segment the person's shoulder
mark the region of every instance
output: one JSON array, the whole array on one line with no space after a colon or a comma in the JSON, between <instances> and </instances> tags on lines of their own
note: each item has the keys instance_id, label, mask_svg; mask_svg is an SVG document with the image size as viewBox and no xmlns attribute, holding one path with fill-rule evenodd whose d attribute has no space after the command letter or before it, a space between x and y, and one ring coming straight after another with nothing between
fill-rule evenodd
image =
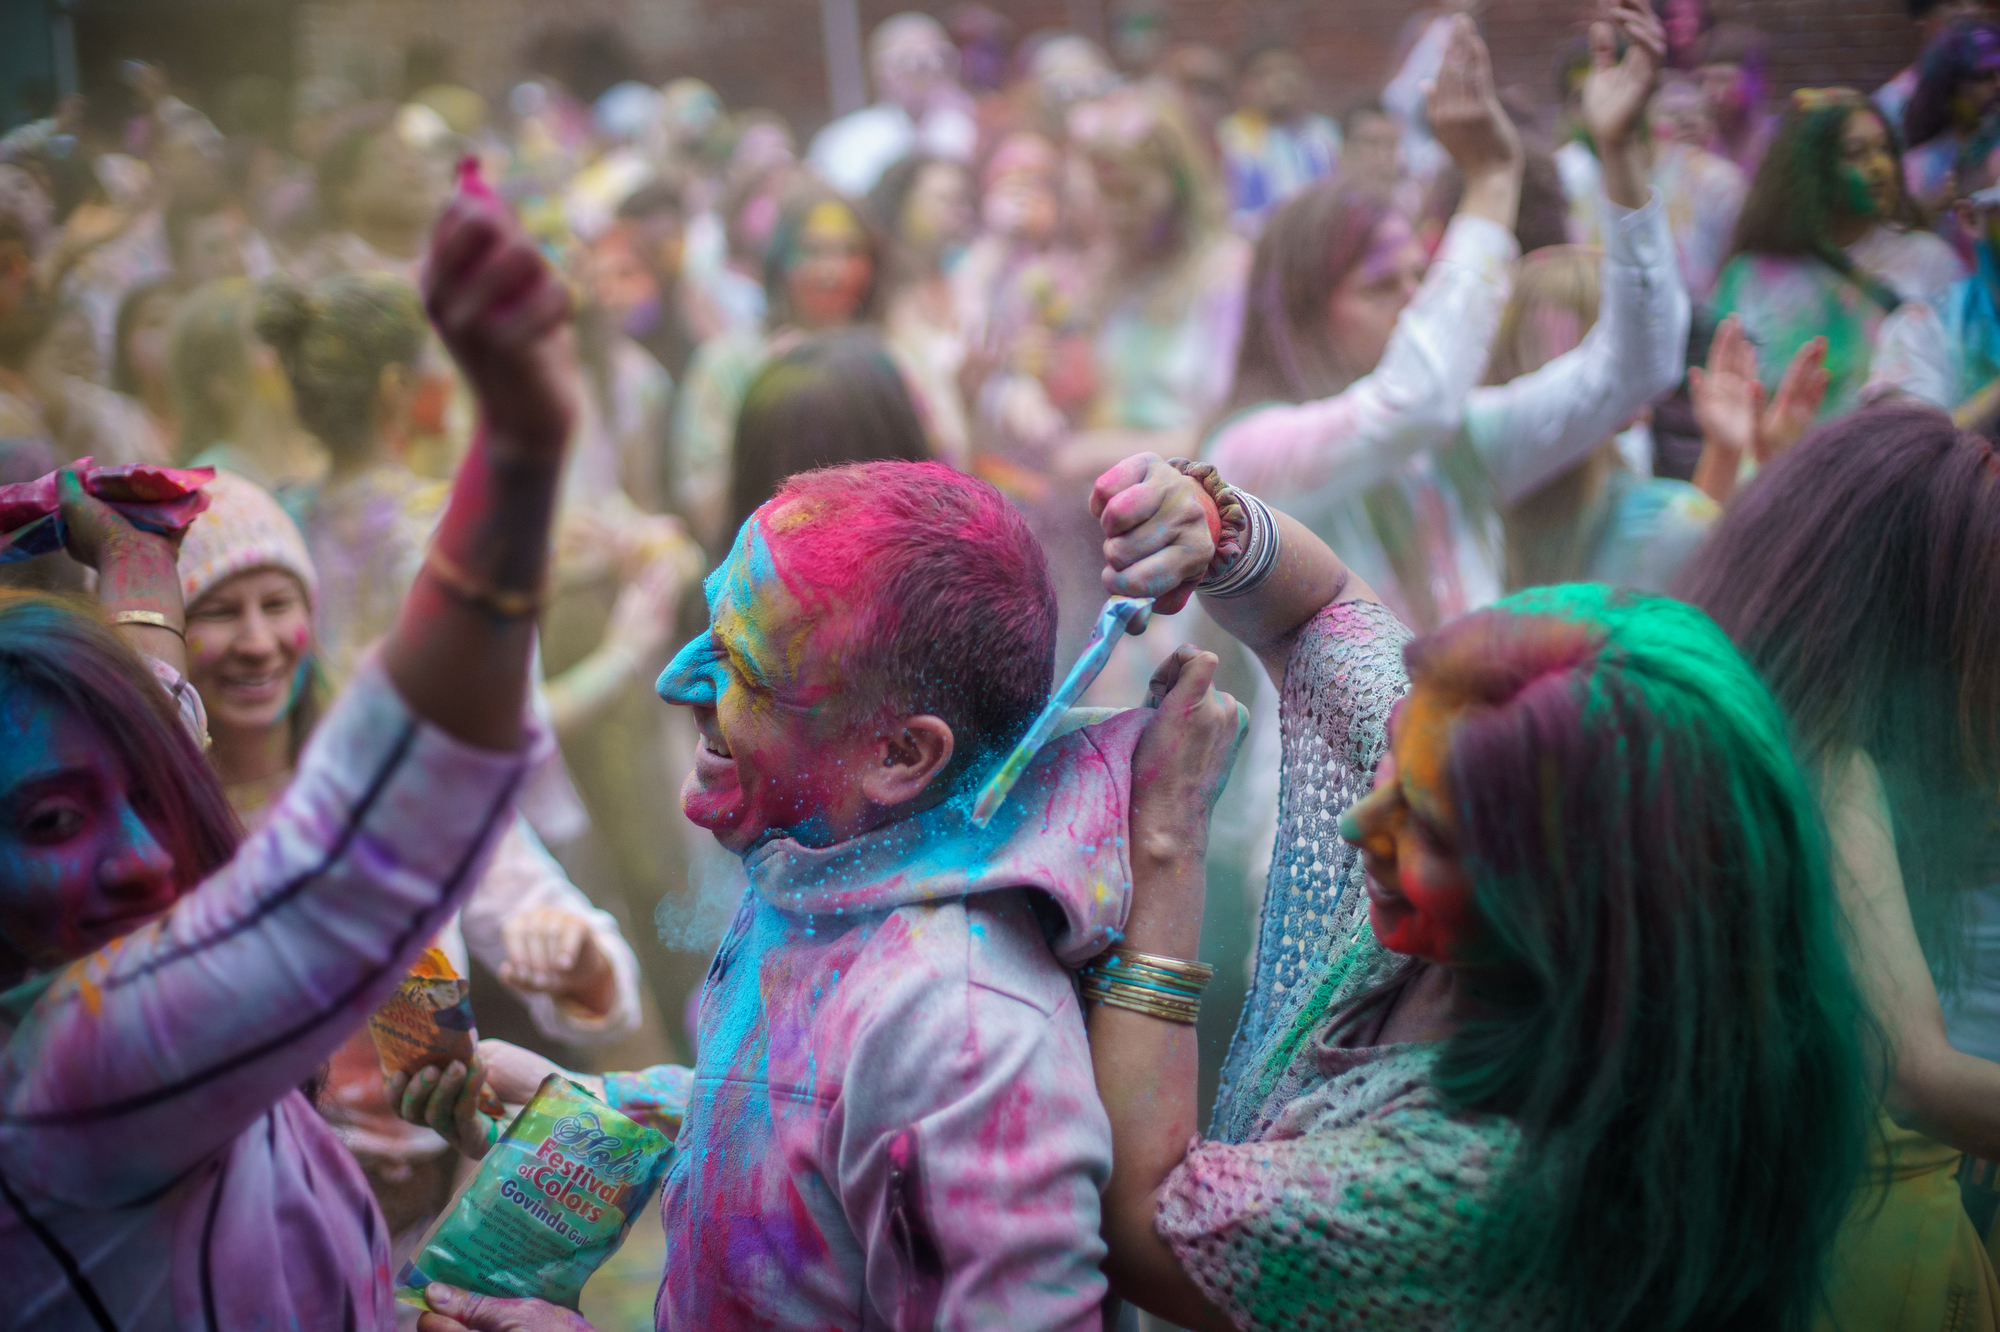
<instances>
[{"instance_id":1,"label":"person's shoulder","mask_svg":"<svg viewBox=\"0 0 2000 1332\"><path fill-rule=\"evenodd\" d=\"M1967 277L1966 265L1956 250L1935 232L1923 229L1913 229L1901 234L1906 251L1921 288L1910 294L1918 297L1929 296Z\"/></svg>"},{"instance_id":2,"label":"person's shoulder","mask_svg":"<svg viewBox=\"0 0 2000 1332\"><path fill-rule=\"evenodd\" d=\"M1263 135L1264 121L1250 112L1240 109L1231 113L1218 123L1216 133L1218 142L1225 152L1235 154L1252 154Z\"/></svg>"},{"instance_id":3,"label":"person's shoulder","mask_svg":"<svg viewBox=\"0 0 2000 1332\"><path fill-rule=\"evenodd\" d=\"M908 903L886 912L880 921L868 926L868 938L854 959L849 980L866 980L864 985L842 984L842 999L859 1007L856 1016L895 1024L914 1019L935 1035L940 1021L957 1014L962 1025L973 1021L975 1010L997 999L1006 1007L1024 1006L1047 1018L1074 996L1070 974L1055 957L1047 938L1060 926L1053 903L1040 903L1033 889L1016 888Z\"/></svg>"},{"instance_id":4,"label":"person's shoulder","mask_svg":"<svg viewBox=\"0 0 2000 1332\"><path fill-rule=\"evenodd\" d=\"M1700 191L1718 190L1745 191L1748 184L1748 176L1741 166L1728 158L1698 145L1682 145L1684 152L1683 160L1693 187Z\"/></svg>"},{"instance_id":5,"label":"person's shoulder","mask_svg":"<svg viewBox=\"0 0 2000 1332\"><path fill-rule=\"evenodd\" d=\"M1218 234L1209 242L1202 260L1203 284L1211 290L1239 287L1246 282L1253 257L1253 248L1248 240L1233 233L1223 232Z\"/></svg>"}]
</instances>

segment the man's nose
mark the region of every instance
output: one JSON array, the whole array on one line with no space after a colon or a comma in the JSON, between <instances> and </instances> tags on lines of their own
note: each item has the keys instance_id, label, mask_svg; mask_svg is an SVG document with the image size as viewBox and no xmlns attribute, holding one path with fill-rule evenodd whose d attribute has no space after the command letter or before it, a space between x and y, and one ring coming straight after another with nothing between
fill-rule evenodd
<instances>
[{"instance_id":1,"label":"man's nose","mask_svg":"<svg viewBox=\"0 0 2000 1332\"><path fill-rule=\"evenodd\" d=\"M719 679L720 655L710 633L703 633L684 646L668 664L656 682L656 693L670 704L715 707L721 691Z\"/></svg>"}]
</instances>

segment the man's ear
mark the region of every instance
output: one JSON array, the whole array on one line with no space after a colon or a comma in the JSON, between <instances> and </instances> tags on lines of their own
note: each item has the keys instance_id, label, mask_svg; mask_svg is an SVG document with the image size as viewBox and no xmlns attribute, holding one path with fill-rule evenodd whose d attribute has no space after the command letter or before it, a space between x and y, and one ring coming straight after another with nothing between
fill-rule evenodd
<instances>
[{"instance_id":1,"label":"man's ear","mask_svg":"<svg viewBox=\"0 0 2000 1332\"><path fill-rule=\"evenodd\" d=\"M909 802L927 790L952 759L955 738L948 724L936 716L924 714L896 719L877 744L878 762L863 776L862 789L867 798L879 807L890 808Z\"/></svg>"}]
</instances>

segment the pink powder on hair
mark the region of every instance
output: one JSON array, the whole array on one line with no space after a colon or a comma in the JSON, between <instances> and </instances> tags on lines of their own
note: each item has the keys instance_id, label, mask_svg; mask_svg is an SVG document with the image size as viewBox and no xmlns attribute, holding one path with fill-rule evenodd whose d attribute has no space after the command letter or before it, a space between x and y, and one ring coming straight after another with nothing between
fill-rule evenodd
<instances>
[{"instance_id":1,"label":"pink powder on hair","mask_svg":"<svg viewBox=\"0 0 2000 1332\"><path fill-rule=\"evenodd\" d=\"M1046 697L1053 669L1055 607L1045 557L1020 516L995 487L939 463L896 461L822 469L796 475L760 510L756 520L768 536L777 573L790 593L822 627L835 629L862 669L917 704L948 707L988 739L1031 716Z\"/></svg>"}]
</instances>

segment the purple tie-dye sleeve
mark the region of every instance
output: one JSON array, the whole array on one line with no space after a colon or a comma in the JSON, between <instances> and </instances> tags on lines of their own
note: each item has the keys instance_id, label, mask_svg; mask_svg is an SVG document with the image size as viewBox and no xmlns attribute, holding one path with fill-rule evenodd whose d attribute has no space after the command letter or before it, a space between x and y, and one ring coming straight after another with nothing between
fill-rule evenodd
<instances>
[{"instance_id":1,"label":"purple tie-dye sleeve","mask_svg":"<svg viewBox=\"0 0 2000 1332\"><path fill-rule=\"evenodd\" d=\"M532 744L520 753L497 753L468 747L413 716L377 666L368 666L322 725L289 792L228 865L186 895L166 917L67 967L14 1031L0 1059L0 1169L46 1196L100 1208L129 1202L161 1189L221 1148L318 1067L380 1001L479 877L526 767L547 739L530 723Z\"/></svg>"}]
</instances>

